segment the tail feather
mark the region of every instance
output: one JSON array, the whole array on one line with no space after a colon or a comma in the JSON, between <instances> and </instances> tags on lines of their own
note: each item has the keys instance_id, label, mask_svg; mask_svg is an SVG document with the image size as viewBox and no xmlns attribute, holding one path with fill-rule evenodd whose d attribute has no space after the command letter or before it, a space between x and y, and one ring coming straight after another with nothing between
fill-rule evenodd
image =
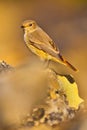
<instances>
[{"instance_id":1,"label":"tail feather","mask_svg":"<svg viewBox=\"0 0 87 130\"><path fill-rule=\"evenodd\" d=\"M61 60L64 64L72 69L72 70L77 71L78 71L75 67L66 60L65 60L61 54L59 53L58 55Z\"/></svg>"}]
</instances>

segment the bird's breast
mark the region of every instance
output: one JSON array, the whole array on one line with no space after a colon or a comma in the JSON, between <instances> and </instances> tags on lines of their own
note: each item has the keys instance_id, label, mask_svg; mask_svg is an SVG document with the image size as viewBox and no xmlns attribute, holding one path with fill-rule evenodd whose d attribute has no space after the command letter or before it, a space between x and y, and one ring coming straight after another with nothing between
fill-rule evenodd
<instances>
[{"instance_id":1,"label":"bird's breast","mask_svg":"<svg viewBox=\"0 0 87 130\"><path fill-rule=\"evenodd\" d=\"M29 40L28 39L27 33L25 31L24 35L24 39L25 43L28 43Z\"/></svg>"}]
</instances>

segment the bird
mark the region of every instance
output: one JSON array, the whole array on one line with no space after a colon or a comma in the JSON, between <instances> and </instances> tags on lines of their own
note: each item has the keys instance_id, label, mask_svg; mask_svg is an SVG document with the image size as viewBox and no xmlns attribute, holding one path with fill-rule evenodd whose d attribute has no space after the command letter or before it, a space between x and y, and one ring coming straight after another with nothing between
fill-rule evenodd
<instances>
[{"instance_id":1,"label":"bird","mask_svg":"<svg viewBox=\"0 0 87 130\"><path fill-rule=\"evenodd\" d=\"M24 36L24 40L27 46L31 51L33 53L39 57L41 59L46 61L50 61L50 60L64 65L69 67L70 68L75 71L77 71L77 69L63 57L55 43L47 33L35 22L37 21L31 20L26 20L22 23L21 28L23 28Z\"/></svg>"}]
</instances>

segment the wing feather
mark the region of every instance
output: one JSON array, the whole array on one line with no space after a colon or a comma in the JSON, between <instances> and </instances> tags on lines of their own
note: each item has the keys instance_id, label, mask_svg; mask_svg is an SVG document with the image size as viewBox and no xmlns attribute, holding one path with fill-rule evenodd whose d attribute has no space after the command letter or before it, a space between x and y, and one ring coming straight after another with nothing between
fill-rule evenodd
<instances>
[{"instance_id":1,"label":"wing feather","mask_svg":"<svg viewBox=\"0 0 87 130\"><path fill-rule=\"evenodd\" d=\"M40 28L37 28L39 29L34 31L34 32L28 34L29 40L31 44L39 49L40 49L49 54L57 58L58 58L59 51L58 50L56 47L55 43L54 43L50 37Z\"/></svg>"}]
</instances>

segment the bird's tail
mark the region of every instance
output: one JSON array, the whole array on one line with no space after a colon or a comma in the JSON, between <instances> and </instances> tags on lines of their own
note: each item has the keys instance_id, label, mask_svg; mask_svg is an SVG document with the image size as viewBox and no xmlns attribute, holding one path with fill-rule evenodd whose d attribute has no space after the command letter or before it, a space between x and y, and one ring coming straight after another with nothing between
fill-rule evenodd
<instances>
[{"instance_id":1,"label":"bird's tail","mask_svg":"<svg viewBox=\"0 0 87 130\"><path fill-rule=\"evenodd\" d=\"M65 59L60 53L58 55L60 59L64 64L72 69L72 70L77 71L78 71L75 67L66 60Z\"/></svg>"}]
</instances>

